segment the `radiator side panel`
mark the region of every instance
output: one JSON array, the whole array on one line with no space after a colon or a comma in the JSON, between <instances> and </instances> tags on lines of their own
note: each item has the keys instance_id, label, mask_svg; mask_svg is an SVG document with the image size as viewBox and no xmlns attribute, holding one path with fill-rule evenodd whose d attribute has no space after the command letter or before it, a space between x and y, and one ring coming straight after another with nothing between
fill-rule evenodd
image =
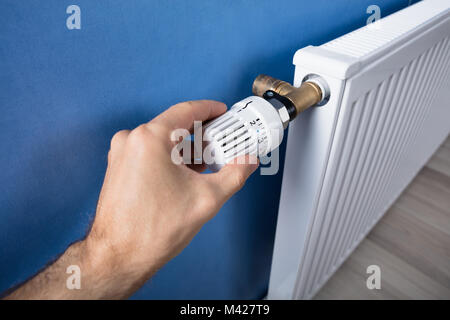
<instances>
[{"instance_id":1,"label":"radiator side panel","mask_svg":"<svg viewBox=\"0 0 450 320\"><path fill-rule=\"evenodd\" d=\"M283 183L268 298L285 298L310 299L338 268L382 216L450 132L450 81L449 77L450 43L450 24L449 11L440 0L420 3L422 12L428 5L430 14L426 21L419 21L396 35L358 55L338 50L336 45L327 45L299 50L293 60L297 63L295 84L299 85L306 74L317 73L330 82L331 98L327 105L313 109L293 125L289 133ZM390 19L391 23L384 23L383 35L396 27L398 19ZM358 30L358 38L364 37L364 32L374 33L366 27ZM396 15L408 19L408 8ZM335 59L334 70L322 72Z\"/></svg>"}]
</instances>

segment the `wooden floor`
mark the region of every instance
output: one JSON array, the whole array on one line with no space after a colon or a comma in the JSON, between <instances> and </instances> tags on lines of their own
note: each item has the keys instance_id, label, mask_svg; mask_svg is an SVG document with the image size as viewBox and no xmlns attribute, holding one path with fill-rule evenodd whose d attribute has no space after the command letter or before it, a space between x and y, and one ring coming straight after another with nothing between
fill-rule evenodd
<instances>
[{"instance_id":1,"label":"wooden floor","mask_svg":"<svg viewBox=\"0 0 450 320\"><path fill-rule=\"evenodd\" d=\"M391 208L348 259L315 297L315 299L450 299L450 136ZM381 270L381 289L369 290L366 285L367 276L366 267L373 264L378 265Z\"/></svg>"}]
</instances>

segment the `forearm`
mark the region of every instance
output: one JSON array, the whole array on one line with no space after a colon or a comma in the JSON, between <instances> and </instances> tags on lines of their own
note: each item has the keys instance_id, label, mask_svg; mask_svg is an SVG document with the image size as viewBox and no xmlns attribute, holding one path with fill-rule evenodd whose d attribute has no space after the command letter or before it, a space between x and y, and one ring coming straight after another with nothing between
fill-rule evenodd
<instances>
[{"instance_id":1,"label":"forearm","mask_svg":"<svg viewBox=\"0 0 450 320\"><path fill-rule=\"evenodd\" d=\"M83 240L75 243L69 247L59 259L10 294L4 299L118 299L127 298L141 286L152 274L152 272L145 273L140 270L132 268L128 270L123 269L124 263L115 257L114 259L103 249L87 240ZM72 288L67 285L67 281L71 274L66 273L68 266L78 266L80 271L80 288Z\"/></svg>"}]
</instances>

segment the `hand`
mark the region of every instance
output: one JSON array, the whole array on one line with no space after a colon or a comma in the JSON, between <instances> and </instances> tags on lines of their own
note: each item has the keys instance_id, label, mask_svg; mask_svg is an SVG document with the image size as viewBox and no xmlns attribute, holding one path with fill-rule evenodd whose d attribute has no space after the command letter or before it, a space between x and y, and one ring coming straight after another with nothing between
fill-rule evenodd
<instances>
[{"instance_id":1,"label":"hand","mask_svg":"<svg viewBox=\"0 0 450 320\"><path fill-rule=\"evenodd\" d=\"M95 219L90 232L85 240L72 244L57 261L23 285L6 298L13 299L107 299L128 297L168 261L182 251L205 223L214 216L225 202L244 185L245 181L258 166L256 158L239 159L225 166L218 173L206 174L198 173L205 168L200 165L187 166L183 164L177 166L171 159L171 153L175 143L170 138L173 130L183 128L192 130L194 120L203 121L217 117L226 111L225 104L213 101L192 101L175 105L148 123L142 125L131 131L120 131L113 136L108 157L108 166L99 199ZM66 286L66 268L70 265L78 265L81 271L81 290L68 290Z\"/></svg>"},{"instance_id":2,"label":"hand","mask_svg":"<svg viewBox=\"0 0 450 320\"><path fill-rule=\"evenodd\" d=\"M175 144L170 139L170 135L173 130L181 128L192 130L194 120L203 121L217 117L226 111L226 105L213 101L195 101L177 104L148 123L142 125L131 131L120 131L114 135L108 157L108 166L103 187L100 196L95 220L87 240L90 247L101 248L101 258L107 251L108 261L127 273L136 275L140 284L144 281L169 260L182 251L205 223L214 216L225 202L242 187L249 176L257 167L257 161L240 161L248 164L229 164L216 173L208 174L200 174L201 168L174 164L171 159L171 152Z\"/></svg>"}]
</instances>

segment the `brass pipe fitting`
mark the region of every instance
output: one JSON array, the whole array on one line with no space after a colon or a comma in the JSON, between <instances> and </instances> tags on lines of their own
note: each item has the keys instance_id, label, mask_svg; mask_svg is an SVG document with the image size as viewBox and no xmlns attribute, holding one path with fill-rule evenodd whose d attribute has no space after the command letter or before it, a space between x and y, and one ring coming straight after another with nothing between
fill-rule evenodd
<instances>
[{"instance_id":1,"label":"brass pipe fitting","mask_svg":"<svg viewBox=\"0 0 450 320\"><path fill-rule=\"evenodd\" d=\"M324 97L321 87L316 83L308 80L302 83L300 87L297 88L286 82L266 75L260 75L254 79L252 89L253 93L258 96L263 96L266 91L272 91L288 99L296 109L296 113L295 116L312 106L316 105L322 101Z\"/></svg>"}]
</instances>

